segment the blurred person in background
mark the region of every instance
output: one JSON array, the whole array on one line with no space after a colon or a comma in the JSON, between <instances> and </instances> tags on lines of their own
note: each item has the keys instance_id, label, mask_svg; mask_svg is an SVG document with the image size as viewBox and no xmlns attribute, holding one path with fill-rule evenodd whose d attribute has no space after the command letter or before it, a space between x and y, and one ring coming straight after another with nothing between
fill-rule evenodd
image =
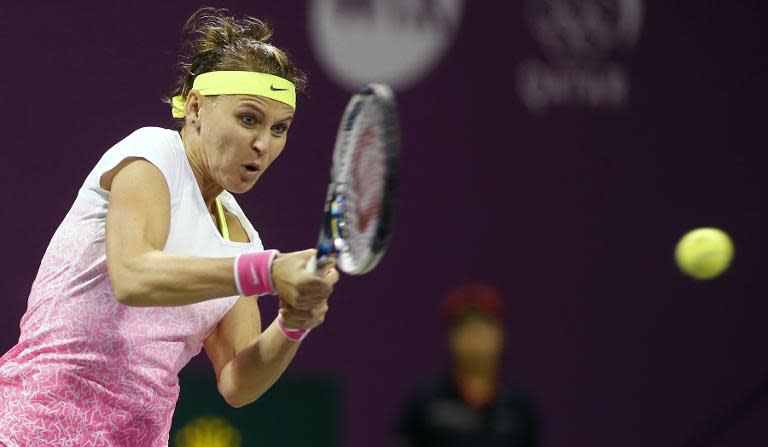
<instances>
[{"instance_id":1,"label":"blurred person in background","mask_svg":"<svg viewBox=\"0 0 768 447\"><path fill-rule=\"evenodd\" d=\"M526 447L538 445L537 434L537 420L534 408L526 398L505 386L500 369L504 333L501 318L501 301L498 291L489 285L468 284L459 287L447 295L443 303L443 314L447 327L448 343L451 360L449 372L413 395L406 404L397 425L397 445L401 447L505 446L510 447Z\"/></svg>"}]
</instances>

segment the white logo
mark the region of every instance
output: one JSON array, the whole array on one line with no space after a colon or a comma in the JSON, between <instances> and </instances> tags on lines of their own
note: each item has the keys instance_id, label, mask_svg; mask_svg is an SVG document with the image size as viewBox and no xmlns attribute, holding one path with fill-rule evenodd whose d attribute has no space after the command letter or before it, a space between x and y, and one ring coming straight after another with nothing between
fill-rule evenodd
<instances>
[{"instance_id":1,"label":"white logo","mask_svg":"<svg viewBox=\"0 0 768 447\"><path fill-rule=\"evenodd\" d=\"M253 265L254 264L249 265L252 276L252 281L254 286L258 286L260 283L260 281L256 271Z\"/></svg>"},{"instance_id":2,"label":"white logo","mask_svg":"<svg viewBox=\"0 0 768 447\"><path fill-rule=\"evenodd\" d=\"M628 104L630 88L628 75L622 66L613 60L619 51L631 49L638 41L642 28L643 0L525 0L525 16L532 35L539 43L545 58L530 58L522 63L518 70L518 91L525 105L533 111L542 112L556 106L583 106L599 108L623 108Z\"/></svg>"},{"instance_id":3,"label":"white logo","mask_svg":"<svg viewBox=\"0 0 768 447\"><path fill-rule=\"evenodd\" d=\"M309 28L315 53L327 74L342 86L356 88L363 83L378 82L386 83L397 89L404 89L423 78L439 61L452 41L461 19L464 4L463 0L311 0L309 7Z\"/></svg>"}]
</instances>

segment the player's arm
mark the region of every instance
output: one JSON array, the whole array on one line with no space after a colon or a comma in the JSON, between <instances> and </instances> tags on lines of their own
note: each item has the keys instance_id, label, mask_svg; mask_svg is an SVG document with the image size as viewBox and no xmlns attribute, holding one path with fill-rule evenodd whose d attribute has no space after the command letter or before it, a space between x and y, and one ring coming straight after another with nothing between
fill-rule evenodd
<instances>
[{"instance_id":1,"label":"player's arm","mask_svg":"<svg viewBox=\"0 0 768 447\"><path fill-rule=\"evenodd\" d=\"M241 297L222 319L214 330L207 338L204 345L215 371L219 391L226 401L234 407L240 407L254 401L270 388L284 371L298 350L299 343L284 336L275 321L262 333L259 308L255 297ZM280 315L286 326L300 328L314 327L321 323L328 308L326 300L314 309L307 311L300 311L292 308L285 303L281 304ZM231 234L233 240L247 241L247 237L239 222L228 220ZM324 280L334 283L338 278L338 273L332 270Z\"/></svg>"},{"instance_id":2,"label":"player's arm","mask_svg":"<svg viewBox=\"0 0 768 447\"><path fill-rule=\"evenodd\" d=\"M264 332L260 332L261 325L257 301L251 297L241 297L220 322L206 340L204 346L215 370L219 392L232 407L241 407L258 399L282 374L298 350L299 342L290 340L281 332L276 320L269 325ZM283 318L285 326L311 328L321 324L328 309L327 300L311 310L305 311L293 309L283 303L279 318ZM338 273L330 273L327 279L335 281L338 277Z\"/></svg>"},{"instance_id":3,"label":"player's arm","mask_svg":"<svg viewBox=\"0 0 768 447\"><path fill-rule=\"evenodd\" d=\"M123 304L135 306L176 306L238 294L233 279L233 260L184 257L163 252L170 226L170 194L164 177L158 168L144 159L128 159L121 164L107 186L110 191L110 196L106 227L106 248L108 269L117 300Z\"/></svg>"},{"instance_id":4,"label":"player's arm","mask_svg":"<svg viewBox=\"0 0 768 447\"><path fill-rule=\"evenodd\" d=\"M108 270L116 298L120 303L132 306L178 306L237 294L233 273L234 258L209 258L182 256L163 252L170 226L170 194L164 177L158 168L143 158L127 160L111 171L103 188L110 190L110 200L106 226L106 247ZM309 308L315 306L330 294L331 287L320 278L305 271L302 266L312 255L311 251L280 254L272 263L272 276L279 295L298 307Z\"/></svg>"},{"instance_id":5,"label":"player's arm","mask_svg":"<svg viewBox=\"0 0 768 447\"><path fill-rule=\"evenodd\" d=\"M227 402L234 407L240 407L257 399L279 378L295 355L300 343L290 340L281 333L274 323L261 333L261 324L257 300L252 297L241 297L220 322L204 343L205 348L216 373L218 390Z\"/></svg>"}]
</instances>

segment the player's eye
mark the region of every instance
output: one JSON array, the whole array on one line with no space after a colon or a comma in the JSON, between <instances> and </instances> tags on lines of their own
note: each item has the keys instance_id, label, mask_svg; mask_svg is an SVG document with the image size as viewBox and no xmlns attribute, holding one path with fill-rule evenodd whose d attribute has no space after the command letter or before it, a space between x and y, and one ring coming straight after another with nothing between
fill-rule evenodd
<instances>
[{"instance_id":1,"label":"player's eye","mask_svg":"<svg viewBox=\"0 0 768 447\"><path fill-rule=\"evenodd\" d=\"M241 123L245 125L246 126L252 126L256 124L256 120L254 116L247 114L243 115L241 115L240 119Z\"/></svg>"},{"instance_id":2,"label":"player's eye","mask_svg":"<svg viewBox=\"0 0 768 447\"><path fill-rule=\"evenodd\" d=\"M286 132L287 132L289 126L283 122L272 127L272 132L276 135L282 135Z\"/></svg>"}]
</instances>

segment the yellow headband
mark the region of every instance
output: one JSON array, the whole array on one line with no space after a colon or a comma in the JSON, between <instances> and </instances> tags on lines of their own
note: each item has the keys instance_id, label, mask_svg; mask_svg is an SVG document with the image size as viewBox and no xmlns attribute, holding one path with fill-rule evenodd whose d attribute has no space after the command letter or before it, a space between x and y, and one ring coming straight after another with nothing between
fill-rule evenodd
<instances>
[{"instance_id":1,"label":"yellow headband","mask_svg":"<svg viewBox=\"0 0 768 447\"><path fill-rule=\"evenodd\" d=\"M296 94L294 84L284 78L266 73L242 71L215 71L201 74L196 77L193 84L193 89L198 90L202 96L209 96L230 94L251 95L256 95L270 98L288 105L295 109L296 105ZM172 115L176 118L182 118L186 115L185 106L185 99L180 96L174 96L172 100Z\"/></svg>"}]
</instances>

